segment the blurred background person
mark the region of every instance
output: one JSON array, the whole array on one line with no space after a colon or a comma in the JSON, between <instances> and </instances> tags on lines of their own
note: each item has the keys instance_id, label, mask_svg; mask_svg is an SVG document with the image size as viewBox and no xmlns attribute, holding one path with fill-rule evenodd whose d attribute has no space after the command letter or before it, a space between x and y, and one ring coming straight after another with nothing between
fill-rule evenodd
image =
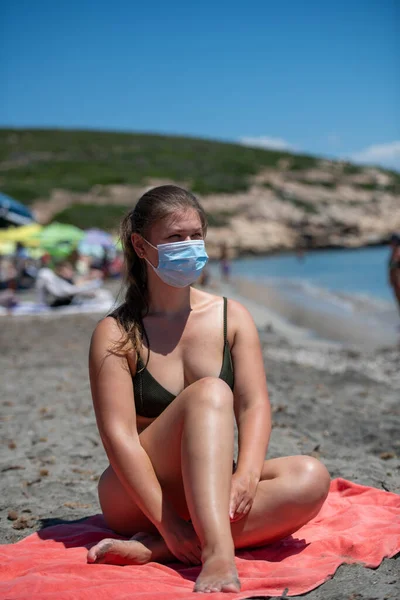
<instances>
[{"instance_id":1,"label":"blurred background person","mask_svg":"<svg viewBox=\"0 0 400 600\"><path fill-rule=\"evenodd\" d=\"M85 281L76 279L76 274L70 261L63 260L58 262L53 270L47 267L41 268L38 273L36 281L37 300L39 304L48 306L52 308L56 308L64 306L68 306L76 301L82 300L82 295L92 298L96 297L96 291L102 284L102 280L96 273L90 273L88 277Z\"/></svg>"},{"instance_id":2,"label":"blurred background person","mask_svg":"<svg viewBox=\"0 0 400 600\"><path fill-rule=\"evenodd\" d=\"M220 268L221 278L223 282L229 283L231 275L231 264L229 256L229 251L226 242L223 242L220 247Z\"/></svg>"},{"instance_id":3,"label":"blurred background person","mask_svg":"<svg viewBox=\"0 0 400 600\"><path fill-rule=\"evenodd\" d=\"M400 234L393 234L391 238L390 243L391 251L389 259L389 283L393 289L393 292L400 312Z\"/></svg>"},{"instance_id":4,"label":"blurred background person","mask_svg":"<svg viewBox=\"0 0 400 600\"><path fill-rule=\"evenodd\" d=\"M17 272L12 260L10 258L0 255L0 306L5 308L9 311L19 303L16 295L17 281Z\"/></svg>"},{"instance_id":5,"label":"blurred background person","mask_svg":"<svg viewBox=\"0 0 400 600\"><path fill-rule=\"evenodd\" d=\"M36 271L34 262L31 258L27 249L22 242L17 242L13 258L13 263L16 273L16 290L24 290L33 287L36 275Z\"/></svg>"}]
</instances>

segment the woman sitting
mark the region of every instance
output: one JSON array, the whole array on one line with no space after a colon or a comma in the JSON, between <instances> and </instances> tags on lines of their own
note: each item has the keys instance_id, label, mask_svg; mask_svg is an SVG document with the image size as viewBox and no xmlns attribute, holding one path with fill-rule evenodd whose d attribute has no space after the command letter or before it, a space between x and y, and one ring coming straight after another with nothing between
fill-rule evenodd
<instances>
[{"instance_id":1,"label":"woman sitting","mask_svg":"<svg viewBox=\"0 0 400 600\"><path fill-rule=\"evenodd\" d=\"M151 561L165 562L178 560L188 564L203 564L194 589L198 592L238 592L240 585L234 561L234 549L268 544L293 533L318 513L328 493L329 475L324 466L314 458L305 455L265 460L271 428L271 419L262 354L257 330L250 315L242 305L191 287L208 261L204 241L207 227L205 213L194 196L181 188L169 185L147 191L122 222L121 233L126 265L127 288L125 302L111 315L98 324L93 335L90 350L90 375L93 400L99 431L110 462L99 482L99 499L106 523L114 532L132 539L126 541L107 539L90 548L88 563L141 564ZM235 416L237 421L239 448L237 462L233 467Z\"/></svg>"}]
</instances>

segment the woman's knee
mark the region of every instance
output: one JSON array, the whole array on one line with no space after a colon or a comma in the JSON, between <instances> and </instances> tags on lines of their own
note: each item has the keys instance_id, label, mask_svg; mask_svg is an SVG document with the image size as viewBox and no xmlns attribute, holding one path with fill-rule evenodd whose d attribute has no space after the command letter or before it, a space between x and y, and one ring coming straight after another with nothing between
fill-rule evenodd
<instances>
[{"instance_id":1,"label":"woman's knee","mask_svg":"<svg viewBox=\"0 0 400 600\"><path fill-rule=\"evenodd\" d=\"M305 455L295 457L296 463L296 471L297 475L296 482L298 492L304 500L314 503L322 503L326 498L328 494L330 485L330 476L325 466L320 461L313 457Z\"/></svg>"},{"instance_id":2,"label":"woman's knee","mask_svg":"<svg viewBox=\"0 0 400 600\"><path fill-rule=\"evenodd\" d=\"M233 410L233 393L229 386L222 379L215 377L204 377L190 386L192 392L197 402L188 402L187 406L191 408L203 406L220 410ZM187 394L191 396L192 394Z\"/></svg>"}]
</instances>

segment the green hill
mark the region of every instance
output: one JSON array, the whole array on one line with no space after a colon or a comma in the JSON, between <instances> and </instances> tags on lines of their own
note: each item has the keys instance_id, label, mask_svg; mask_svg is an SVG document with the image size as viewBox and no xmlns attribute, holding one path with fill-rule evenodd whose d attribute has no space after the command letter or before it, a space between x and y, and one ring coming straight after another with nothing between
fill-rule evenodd
<instances>
[{"instance_id":1,"label":"green hill","mask_svg":"<svg viewBox=\"0 0 400 600\"><path fill-rule=\"evenodd\" d=\"M319 160L311 156L251 148L236 144L183 137L88 131L50 130L22 130L0 129L0 190L28 204L38 198L47 198L55 187L76 192L86 192L97 184L144 184L148 178L166 179L185 183L196 193L202 194L215 193L233 193L248 189L251 177L264 167L277 167L281 159L289 159L291 171L314 167Z\"/></svg>"}]
</instances>

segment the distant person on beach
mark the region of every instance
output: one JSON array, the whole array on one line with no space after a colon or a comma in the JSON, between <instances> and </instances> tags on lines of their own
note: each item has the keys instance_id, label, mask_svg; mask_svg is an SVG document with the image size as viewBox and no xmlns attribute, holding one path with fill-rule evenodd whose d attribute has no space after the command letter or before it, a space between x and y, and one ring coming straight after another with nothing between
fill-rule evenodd
<instances>
[{"instance_id":1,"label":"distant person on beach","mask_svg":"<svg viewBox=\"0 0 400 600\"><path fill-rule=\"evenodd\" d=\"M112 259L108 267L108 276L111 278L117 278L121 277L123 268L123 258L122 253L118 251Z\"/></svg>"},{"instance_id":2,"label":"distant person on beach","mask_svg":"<svg viewBox=\"0 0 400 600\"><path fill-rule=\"evenodd\" d=\"M30 259L28 251L22 242L17 242L13 258L13 264L16 270L16 290L27 289L33 286L36 274L36 272L32 265L32 260Z\"/></svg>"},{"instance_id":3,"label":"distant person on beach","mask_svg":"<svg viewBox=\"0 0 400 600\"><path fill-rule=\"evenodd\" d=\"M36 288L38 295L39 304L46 304L52 308L70 305L75 297L74 286L74 272L72 264L68 261L64 260L58 262L55 267L54 271L45 267L39 270L36 284Z\"/></svg>"},{"instance_id":4,"label":"distant person on beach","mask_svg":"<svg viewBox=\"0 0 400 600\"><path fill-rule=\"evenodd\" d=\"M201 287L207 287L211 284L211 280L209 271L206 266L202 271L197 281L197 285Z\"/></svg>"},{"instance_id":5,"label":"distant person on beach","mask_svg":"<svg viewBox=\"0 0 400 600\"><path fill-rule=\"evenodd\" d=\"M39 304L46 305L52 308L57 308L71 305L77 297L83 294L95 295L95 290L98 289L100 281L98 277L92 276L86 280L76 281L75 276L75 272L71 263L67 260L60 260L55 266L54 271L47 267L42 267L38 272L36 280L36 287L37 297Z\"/></svg>"},{"instance_id":6,"label":"distant person on beach","mask_svg":"<svg viewBox=\"0 0 400 600\"><path fill-rule=\"evenodd\" d=\"M239 303L192 287L208 260L204 242L207 226L204 210L192 194L176 186L167 185L148 190L123 220L121 226L127 288L124 303L98 324L92 336L89 361L92 396L99 430L110 464L101 476L98 487L100 503L108 528L130 540L104 539L88 551L88 563L143 564L150 561L162 562L181 561L189 565L203 565L193 589L198 592L239 592L240 586L234 560L234 549L264 545L292 534L318 513L328 493L330 475L317 459L304 455L265 460L271 428L271 414L261 348L257 330L248 311ZM238 459L234 462L234 419L236 415L239 434Z\"/></svg>"},{"instance_id":7,"label":"distant person on beach","mask_svg":"<svg viewBox=\"0 0 400 600\"><path fill-rule=\"evenodd\" d=\"M13 308L18 305L18 300L16 295L17 283L17 272L12 261L7 257L0 255L0 307L6 308L10 315Z\"/></svg>"},{"instance_id":8,"label":"distant person on beach","mask_svg":"<svg viewBox=\"0 0 400 600\"><path fill-rule=\"evenodd\" d=\"M220 248L220 269L222 281L229 283L230 279L231 271L231 265L229 255L229 251L226 243L223 243Z\"/></svg>"},{"instance_id":9,"label":"distant person on beach","mask_svg":"<svg viewBox=\"0 0 400 600\"><path fill-rule=\"evenodd\" d=\"M305 257L305 253L304 248L300 247L299 246L296 250L296 255L299 262L303 262Z\"/></svg>"},{"instance_id":10,"label":"distant person on beach","mask_svg":"<svg viewBox=\"0 0 400 600\"><path fill-rule=\"evenodd\" d=\"M400 312L400 234L393 234L390 241L391 253L389 259L389 282L393 289L396 300Z\"/></svg>"}]
</instances>

